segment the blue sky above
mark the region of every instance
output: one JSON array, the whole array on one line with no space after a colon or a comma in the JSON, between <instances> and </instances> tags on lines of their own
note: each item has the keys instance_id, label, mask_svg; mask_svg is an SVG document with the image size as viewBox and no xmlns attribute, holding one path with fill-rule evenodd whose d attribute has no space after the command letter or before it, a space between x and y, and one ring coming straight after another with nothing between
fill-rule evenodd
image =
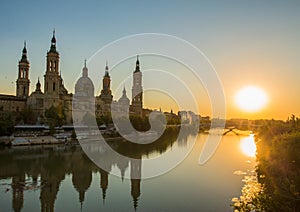
<instances>
[{"instance_id":1,"label":"blue sky above","mask_svg":"<svg viewBox=\"0 0 300 212\"><path fill-rule=\"evenodd\" d=\"M88 58L105 45L119 38L133 34L149 32L164 33L177 36L190 42L200 49L210 60L216 69L223 83L229 108L234 106L230 104L234 91L247 84L258 84L263 86L270 94L274 100L273 104L277 107L265 117L276 116L284 102L288 102L288 113L278 116L281 118L292 113L299 113L300 103L291 96L284 94L300 91L300 86L298 82L300 78L299 62L300 48L300 1L172 1L166 0L164 1L4 1L0 2L0 45L1 79L0 93L14 93L17 73L17 63L20 58L24 40L27 41L28 56L31 64L30 74L31 82L31 92L34 88L38 77L43 78L45 70L45 61L46 53L49 48L53 28L56 29L57 47L61 57L61 69L65 84L69 91L73 93L74 83L79 75L83 65L84 58ZM101 79L105 64L99 67L99 78ZM243 116L244 114L232 113L231 117L238 116ZM280 85L281 89L276 92L273 91Z\"/></svg>"}]
</instances>

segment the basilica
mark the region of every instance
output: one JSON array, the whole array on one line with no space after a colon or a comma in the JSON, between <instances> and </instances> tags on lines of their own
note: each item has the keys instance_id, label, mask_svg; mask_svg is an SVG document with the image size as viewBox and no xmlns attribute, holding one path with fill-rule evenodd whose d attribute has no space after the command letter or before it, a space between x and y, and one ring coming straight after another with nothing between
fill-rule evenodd
<instances>
[{"instance_id":1,"label":"basilica","mask_svg":"<svg viewBox=\"0 0 300 212\"><path fill-rule=\"evenodd\" d=\"M45 111L52 107L56 108L59 115L64 115L64 124L72 124L73 120L72 115L73 109L80 115L75 118L81 119L89 111L94 112L96 117L110 116L112 105L119 112L128 112L133 115L144 116L147 111L143 109L143 99L142 76L138 55L137 57L135 70L133 72L132 98L131 104L124 87L123 94L119 100L114 100L110 86L111 80L107 63L104 72L101 94L94 96L94 86L92 81L88 75L88 69L85 61L81 76L76 83L74 95L66 89L60 70L60 56L57 50L55 32L53 31L50 48L47 52L46 59L46 70L44 75L43 90L40 79L37 81L35 90L30 93L30 79L29 77L30 65L27 55L26 41L22 51L22 55L18 65L18 76L16 82L16 95L12 95L0 94L0 118L7 117L8 114L17 114L27 109L32 110L36 118L36 123L45 119Z\"/></svg>"}]
</instances>

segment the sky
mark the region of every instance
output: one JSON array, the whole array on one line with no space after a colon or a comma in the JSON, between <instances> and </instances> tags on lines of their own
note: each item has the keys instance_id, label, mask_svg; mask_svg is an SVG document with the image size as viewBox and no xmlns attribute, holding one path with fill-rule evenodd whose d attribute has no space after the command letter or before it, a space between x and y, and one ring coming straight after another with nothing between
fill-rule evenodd
<instances>
[{"instance_id":1,"label":"sky","mask_svg":"<svg viewBox=\"0 0 300 212\"><path fill-rule=\"evenodd\" d=\"M292 114L300 116L300 99L298 95L300 91L300 23L300 1L294 1L185 1L167 0L161 1L35 1L0 1L0 52L1 76L0 93L14 94L18 61L21 57L24 39L26 39L30 69L31 91L34 91L37 78L44 79L46 54L49 49L53 27L56 31L57 47L60 54L60 67L65 85L69 92L74 92L74 85L80 74L85 58L90 58L102 47L118 39L128 36L141 33L162 33L178 37L187 41L197 47L207 57L217 73L223 86L226 102L226 110L227 118L247 118L251 119L266 118L285 119ZM235 92L248 85L258 86L267 93L268 99L267 105L258 112L247 112L237 107L234 101ZM165 110L176 109L175 103L161 97L156 99L149 94L145 99L145 107L154 108L161 107ZM199 84L199 93L203 93L202 97L196 97L201 115L211 115L211 109L208 93L203 92L204 86ZM105 61L99 61L99 81L103 79ZM151 59L141 56L141 68L146 64L150 63ZM131 84L126 82L125 86L129 97L131 97ZM134 57L129 60L128 69L134 70ZM112 78L112 87L116 89L121 86L114 84L120 79ZM115 99L120 98L121 92L113 90ZM191 92L197 92L197 85L193 85L196 90ZM154 104L159 98L161 102ZM99 94L98 88L95 94Z\"/></svg>"}]
</instances>

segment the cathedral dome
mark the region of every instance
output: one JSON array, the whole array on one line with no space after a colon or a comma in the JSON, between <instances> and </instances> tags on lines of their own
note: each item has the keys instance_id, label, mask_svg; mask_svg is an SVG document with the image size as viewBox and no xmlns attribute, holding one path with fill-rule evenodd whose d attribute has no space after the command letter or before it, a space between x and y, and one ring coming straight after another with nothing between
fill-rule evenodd
<instances>
[{"instance_id":1,"label":"cathedral dome","mask_svg":"<svg viewBox=\"0 0 300 212\"><path fill-rule=\"evenodd\" d=\"M75 88L75 94L76 96L89 97L93 97L94 95L94 86L92 80L88 77L80 77L76 83Z\"/></svg>"},{"instance_id":2,"label":"cathedral dome","mask_svg":"<svg viewBox=\"0 0 300 212\"><path fill-rule=\"evenodd\" d=\"M76 83L75 88L75 96L86 97L94 97L94 86L92 81L88 76L88 68L86 66L86 61L84 67L82 77L80 77Z\"/></svg>"}]
</instances>

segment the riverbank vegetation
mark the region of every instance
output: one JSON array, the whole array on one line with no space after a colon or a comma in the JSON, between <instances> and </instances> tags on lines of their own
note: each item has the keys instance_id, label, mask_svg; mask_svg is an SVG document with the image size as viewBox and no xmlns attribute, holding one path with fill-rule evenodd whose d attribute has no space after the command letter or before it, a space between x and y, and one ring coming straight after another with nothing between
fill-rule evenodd
<instances>
[{"instance_id":1,"label":"riverbank vegetation","mask_svg":"<svg viewBox=\"0 0 300 212\"><path fill-rule=\"evenodd\" d=\"M245 194L242 190L243 195L239 199L233 198L234 203L233 206L235 210L242 211L300 211L300 130L300 119L293 115L286 121L277 121L273 120L267 121L258 129L256 134L257 158L258 165L256 170L257 182L258 188L261 184L261 189L254 190L250 198L245 198ZM245 182L245 187L249 187L249 183ZM246 195L250 195L246 191Z\"/></svg>"}]
</instances>

